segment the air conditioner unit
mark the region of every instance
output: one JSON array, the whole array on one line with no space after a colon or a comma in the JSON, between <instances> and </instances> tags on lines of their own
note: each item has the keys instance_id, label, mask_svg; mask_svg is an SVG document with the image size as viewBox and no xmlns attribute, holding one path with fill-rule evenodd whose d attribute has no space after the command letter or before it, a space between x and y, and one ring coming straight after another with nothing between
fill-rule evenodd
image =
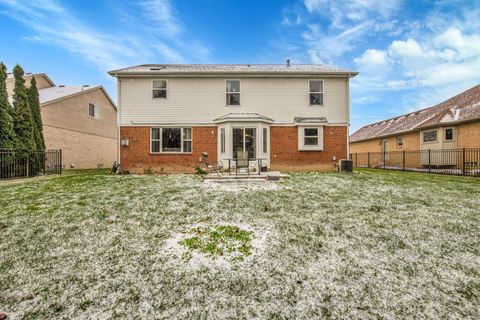
<instances>
[{"instance_id":1,"label":"air conditioner unit","mask_svg":"<svg viewBox=\"0 0 480 320\"><path fill-rule=\"evenodd\" d=\"M353 161L349 159L343 159L339 160L339 171L342 172L352 172L353 170Z\"/></svg>"}]
</instances>

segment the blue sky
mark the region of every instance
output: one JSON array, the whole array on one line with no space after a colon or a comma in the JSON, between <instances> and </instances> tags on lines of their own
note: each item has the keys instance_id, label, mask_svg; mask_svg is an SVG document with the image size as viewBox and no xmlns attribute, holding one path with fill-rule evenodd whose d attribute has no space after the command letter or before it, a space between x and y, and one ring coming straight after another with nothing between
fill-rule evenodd
<instances>
[{"instance_id":1,"label":"blue sky","mask_svg":"<svg viewBox=\"0 0 480 320\"><path fill-rule=\"evenodd\" d=\"M361 72L351 83L351 119L353 131L365 124L433 105L453 95L480 83L480 1L449 1L353 0L343 3L331 0L259 1L197 0L79 1L38 0L22 1L0 0L0 57L10 69L18 62L29 72L46 72L58 84L102 84L115 99L115 81L105 73L110 70L142 63L283 63L288 57L295 63L327 63Z\"/></svg>"}]
</instances>

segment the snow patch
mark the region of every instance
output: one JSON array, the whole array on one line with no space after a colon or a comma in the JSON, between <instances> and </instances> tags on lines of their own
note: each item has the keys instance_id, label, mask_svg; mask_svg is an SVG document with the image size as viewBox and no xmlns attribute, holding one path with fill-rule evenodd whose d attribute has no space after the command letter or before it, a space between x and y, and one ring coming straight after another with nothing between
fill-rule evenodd
<instances>
[{"instance_id":1,"label":"snow patch","mask_svg":"<svg viewBox=\"0 0 480 320\"><path fill-rule=\"evenodd\" d=\"M166 240L162 250L164 254L168 259L169 264L174 265L178 268L183 268L193 270L198 270L204 268L212 269L213 268L222 268L229 269L233 266L238 266L247 264L252 262L255 256L261 255L265 251L267 238L271 230L255 228L249 225L234 223L216 223L214 224L195 224L184 227L174 234L170 238ZM251 254L247 256L243 256L238 252L221 256L213 256L204 254L196 250L190 250L180 243L194 234L190 231L195 228L205 228L207 227L214 228L219 226L235 226L246 231L252 232L251 250ZM236 259L242 256L242 260Z\"/></svg>"},{"instance_id":2,"label":"snow patch","mask_svg":"<svg viewBox=\"0 0 480 320\"><path fill-rule=\"evenodd\" d=\"M277 191L281 190L288 189L286 186L279 184L275 182L265 181L232 181L210 180L205 180L202 186L206 189L210 191L229 192L244 192L267 191Z\"/></svg>"}]
</instances>

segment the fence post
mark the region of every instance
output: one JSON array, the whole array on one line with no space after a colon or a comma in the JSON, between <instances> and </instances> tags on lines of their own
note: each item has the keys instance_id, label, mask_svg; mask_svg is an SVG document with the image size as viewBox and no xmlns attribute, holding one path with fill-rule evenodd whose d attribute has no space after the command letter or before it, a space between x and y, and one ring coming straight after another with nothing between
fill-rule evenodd
<instances>
[{"instance_id":1,"label":"fence post","mask_svg":"<svg viewBox=\"0 0 480 320\"><path fill-rule=\"evenodd\" d=\"M384 146L383 151L383 169L385 169L386 165L386 151Z\"/></svg>"},{"instance_id":2,"label":"fence post","mask_svg":"<svg viewBox=\"0 0 480 320\"><path fill-rule=\"evenodd\" d=\"M62 149L59 150L60 166L60 174L62 174L63 165L62 164Z\"/></svg>"},{"instance_id":3,"label":"fence post","mask_svg":"<svg viewBox=\"0 0 480 320\"><path fill-rule=\"evenodd\" d=\"M28 179L29 176L29 155L27 152L26 165L26 175Z\"/></svg>"},{"instance_id":4,"label":"fence post","mask_svg":"<svg viewBox=\"0 0 480 320\"><path fill-rule=\"evenodd\" d=\"M466 148L463 148L462 151L462 175L465 175L466 173L465 166L466 160L465 162L466 154Z\"/></svg>"},{"instance_id":5,"label":"fence post","mask_svg":"<svg viewBox=\"0 0 480 320\"><path fill-rule=\"evenodd\" d=\"M370 152L368 152L368 156L367 167L370 168Z\"/></svg>"},{"instance_id":6,"label":"fence post","mask_svg":"<svg viewBox=\"0 0 480 320\"><path fill-rule=\"evenodd\" d=\"M406 158L406 154L404 149L403 152L403 169L405 172L406 168L406 163L405 165Z\"/></svg>"},{"instance_id":7,"label":"fence post","mask_svg":"<svg viewBox=\"0 0 480 320\"><path fill-rule=\"evenodd\" d=\"M428 169L429 167L428 171L430 174L431 170L431 149L428 149Z\"/></svg>"}]
</instances>

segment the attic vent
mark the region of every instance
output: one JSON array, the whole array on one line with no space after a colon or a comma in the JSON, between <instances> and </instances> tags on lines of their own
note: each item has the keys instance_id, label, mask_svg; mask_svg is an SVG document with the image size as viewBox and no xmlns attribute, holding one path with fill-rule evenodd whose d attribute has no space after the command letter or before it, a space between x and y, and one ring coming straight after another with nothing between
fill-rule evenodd
<instances>
[{"instance_id":1,"label":"attic vent","mask_svg":"<svg viewBox=\"0 0 480 320\"><path fill-rule=\"evenodd\" d=\"M83 85L83 87L90 87L88 86L90 85L87 84Z\"/></svg>"},{"instance_id":2,"label":"attic vent","mask_svg":"<svg viewBox=\"0 0 480 320\"><path fill-rule=\"evenodd\" d=\"M58 86L62 88L66 86L62 84Z\"/></svg>"},{"instance_id":3,"label":"attic vent","mask_svg":"<svg viewBox=\"0 0 480 320\"><path fill-rule=\"evenodd\" d=\"M151 67L150 70L153 71L158 71L166 68L164 67Z\"/></svg>"}]
</instances>

